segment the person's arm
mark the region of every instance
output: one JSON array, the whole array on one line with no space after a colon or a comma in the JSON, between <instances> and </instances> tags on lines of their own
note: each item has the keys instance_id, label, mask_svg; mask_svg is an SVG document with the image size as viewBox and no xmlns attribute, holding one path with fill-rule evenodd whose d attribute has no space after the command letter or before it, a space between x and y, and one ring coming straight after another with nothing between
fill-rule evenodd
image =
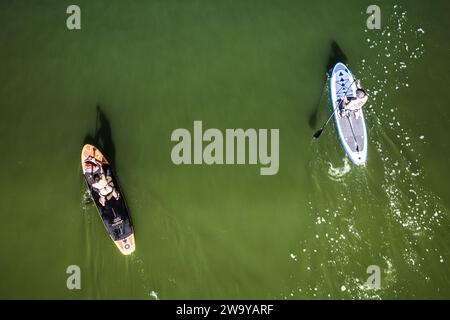
<instances>
[{"instance_id":1,"label":"person's arm","mask_svg":"<svg viewBox=\"0 0 450 320\"><path fill-rule=\"evenodd\" d=\"M362 103L361 107L363 107L366 103L368 100L368 96L367 95L363 98L362 99Z\"/></svg>"}]
</instances>

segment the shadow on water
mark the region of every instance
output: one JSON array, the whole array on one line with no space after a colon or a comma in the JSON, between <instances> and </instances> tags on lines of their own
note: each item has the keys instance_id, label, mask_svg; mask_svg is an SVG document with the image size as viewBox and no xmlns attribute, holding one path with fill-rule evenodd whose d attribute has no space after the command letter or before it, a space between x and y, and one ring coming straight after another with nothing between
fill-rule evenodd
<instances>
[{"instance_id":1,"label":"shadow on water","mask_svg":"<svg viewBox=\"0 0 450 320\"><path fill-rule=\"evenodd\" d=\"M84 139L84 144L88 143L96 146L104 153L113 168L115 164L115 148L112 136L112 132L110 123L108 118L102 109L100 105L96 105L96 121L94 137L90 134L86 135Z\"/></svg>"},{"instance_id":2,"label":"shadow on water","mask_svg":"<svg viewBox=\"0 0 450 320\"><path fill-rule=\"evenodd\" d=\"M326 68L326 72L328 72L337 62L341 62L347 65L348 63L348 59L344 52L343 52L341 48L336 41L333 40L331 44L331 50L328 62Z\"/></svg>"},{"instance_id":3,"label":"shadow on water","mask_svg":"<svg viewBox=\"0 0 450 320\"><path fill-rule=\"evenodd\" d=\"M333 40L331 43L331 48L329 57L325 69L325 74L328 74L329 72L336 63L339 62L346 64L349 62L347 57L340 47L337 42ZM316 129L318 120L318 116L323 96L324 90L328 83L327 78L324 82L321 92L321 96L319 100L318 104L315 108L310 114L308 118L308 124L311 129Z\"/></svg>"},{"instance_id":4,"label":"shadow on water","mask_svg":"<svg viewBox=\"0 0 450 320\"><path fill-rule=\"evenodd\" d=\"M318 108L314 108L316 109L309 115L308 122L309 126L311 129L315 129L317 125L318 113Z\"/></svg>"}]
</instances>

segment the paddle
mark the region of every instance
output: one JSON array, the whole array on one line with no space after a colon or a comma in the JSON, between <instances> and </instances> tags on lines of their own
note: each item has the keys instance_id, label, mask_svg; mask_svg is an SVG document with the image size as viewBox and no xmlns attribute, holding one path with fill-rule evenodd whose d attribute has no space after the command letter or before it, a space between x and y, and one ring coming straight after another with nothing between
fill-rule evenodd
<instances>
[{"instance_id":1,"label":"paddle","mask_svg":"<svg viewBox=\"0 0 450 320\"><path fill-rule=\"evenodd\" d=\"M313 138L318 139L324 130L335 113L337 109L339 109L340 106L343 101L343 98L333 111L329 118L327 120L322 126L322 127L313 134ZM344 88L349 89L347 88L352 88L351 87L356 80L356 78L355 77L352 83L351 83L349 87L344 86L340 88L336 94L336 95ZM346 83L348 81L347 79Z\"/></svg>"},{"instance_id":2,"label":"paddle","mask_svg":"<svg viewBox=\"0 0 450 320\"><path fill-rule=\"evenodd\" d=\"M326 78L323 84L323 85L320 98L318 103L316 109L317 110L321 103L323 95L326 85L327 81L329 80L329 76L327 72L326 74Z\"/></svg>"}]
</instances>

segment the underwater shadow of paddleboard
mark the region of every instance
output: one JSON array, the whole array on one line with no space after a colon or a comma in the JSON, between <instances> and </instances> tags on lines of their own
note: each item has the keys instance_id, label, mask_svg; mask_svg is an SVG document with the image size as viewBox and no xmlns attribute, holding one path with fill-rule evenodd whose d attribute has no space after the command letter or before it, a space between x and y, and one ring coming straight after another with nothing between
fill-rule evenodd
<instances>
[{"instance_id":1,"label":"underwater shadow of paddleboard","mask_svg":"<svg viewBox=\"0 0 450 320\"><path fill-rule=\"evenodd\" d=\"M88 143L96 146L104 153L113 168L115 164L115 147L112 136L112 132L110 122L108 118L102 109L100 105L96 105L96 120L95 131L94 136L87 134L84 139L84 144Z\"/></svg>"},{"instance_id":2,"label":"underwater shadow of paddleboard","mask_svg":"<svg viewBox=\"0 0 450 320\"><path fill-rule=\"evenodd\" d=\"M331 49L329 59L325 71L328 72L337 62L341 62L345 64L346 66L348 63L348 59L347 57L337 42L333 40L331 43Z\"/></svg>"},{"instance_id":3,"label":"underwater shadow of paddleboard","mask_svg":"<svg viewBox=\"0 0 450 320\"><path fill-rule=\"evenodd\" d=\"M318 108L317 106L310 115L309 114L308 121L309 127L312 129L316 129L318 116Z\"/></svg>"},{"instance_id":4,"label":"underwater shadow of paddleboard","mask_svg":"<svg viewBox=\"0 0 450 320\"><path fill-rule=\"evenodd\" d=\"M348 64L348 59L337 42L333 40L331 43L331 48L329 57L326 66L325 72L327 75L330 70L337 62L341 62L345 64ZM322 104L321 99L316 107L310 114L308 118L308 124L311 129L316 129L317 125L319 111ZM328 84L326 81L324 86L323 86L321 94L323 95L323 91Z\"/></svg>"}]
</instances>

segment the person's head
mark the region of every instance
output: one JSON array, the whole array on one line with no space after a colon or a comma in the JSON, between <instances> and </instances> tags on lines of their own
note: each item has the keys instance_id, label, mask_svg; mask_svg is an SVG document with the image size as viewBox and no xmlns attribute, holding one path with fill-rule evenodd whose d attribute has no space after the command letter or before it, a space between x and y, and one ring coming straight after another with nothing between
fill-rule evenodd
<instances>
[{"instance_id":1,"label":"person's head","mask_svg":"<svg viewBox=\"0 0 450 320\"><path fill-rule=\"evenodd\" d=\"M94 174L93 179L95 183L98 183L100 180L100 175L98 174Z\"/></svg>"},{"instance_id":2,"label":"person's head","mask_svg":"<svg viewBox=\"0 0 450 320\"><path fill-rule=\"evenodd\" d=\"M362 89L357 89L356 92L356 97L360 99L364 98L366 95L365 91Z\"/></svg>"}]
</instances>

